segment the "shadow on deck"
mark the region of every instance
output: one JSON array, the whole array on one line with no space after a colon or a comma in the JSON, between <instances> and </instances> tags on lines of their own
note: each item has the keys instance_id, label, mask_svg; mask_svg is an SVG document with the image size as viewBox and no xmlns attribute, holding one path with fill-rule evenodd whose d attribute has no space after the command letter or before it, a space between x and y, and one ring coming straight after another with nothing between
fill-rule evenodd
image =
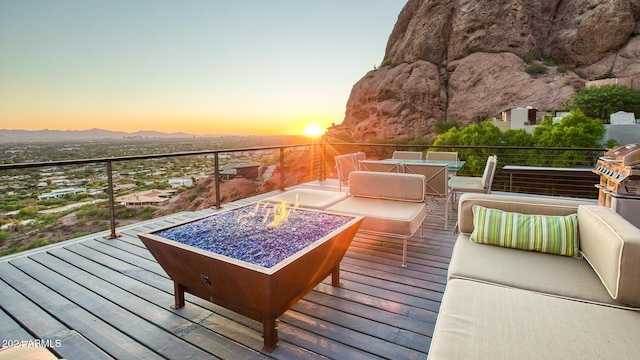
<instances>
[{"instance_id":1,"label":"shadow on deck","mask_svg":"<svg viewBox=\"0 0 640 360\"><path fill-rule=\"evenodd\" d=\"M446 281L447 270L455 237L451 232L456 219L450 220L448 229L444 230L443 204L434 204L434 213L426 215L424 239L416 235L408 241L408 268L401 268L402 241L395 238L358 233L341 264L341 288L332 287L328 278L279 318L279 346L272 354L262 351L262 324L208 302L187 294L187 306L173 311L173 283L137 237L138 233L212 213L215 209L180 213L120 228L118 239L107 240L108 231L0 259L0 331L4 346L13 340L40 340L58 356L72 359L129 358L166 358L189 359L212 358L235 359L264 358L284 359L313 358L348 359L425 359L428 350ZM240 206L274 194L270 193L226 204L225 208ZM300 187L338 187L326 182L305 184Z\"/></svg>"}]
</instances>

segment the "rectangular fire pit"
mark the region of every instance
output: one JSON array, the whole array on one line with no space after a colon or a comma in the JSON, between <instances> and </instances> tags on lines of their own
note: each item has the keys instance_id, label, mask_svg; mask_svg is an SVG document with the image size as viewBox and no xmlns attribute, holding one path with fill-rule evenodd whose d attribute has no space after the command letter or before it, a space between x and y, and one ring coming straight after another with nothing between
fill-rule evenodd
<instances>
[{"instance_id":1,"label":"rectangular fire pit","mask_svg":"<svg viewBox=\"0 0 640 360\"><path fill-rule=\"evenodd\" d=\"M362 217L345 215L298 208L283 204L258 203L223 211L197 219L139 234L141 240L174 282L175 309L185 306L184 292L186 292L263 323L264 350L271 351L276 347L278 339L275 320L331 273L333 286L339 286L339 265L362 221Z\"/></svg>"}]
</instances>

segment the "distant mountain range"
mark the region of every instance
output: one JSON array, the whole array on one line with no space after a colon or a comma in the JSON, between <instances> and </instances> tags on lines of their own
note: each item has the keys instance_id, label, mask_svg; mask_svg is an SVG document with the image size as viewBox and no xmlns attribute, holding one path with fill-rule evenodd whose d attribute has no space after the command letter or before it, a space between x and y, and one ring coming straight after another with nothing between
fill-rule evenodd
<instances>
[{"instance_id":1,"label":"distant mountain range","mask_svg":"<svg viewBox=\"0 0 640 360\"><path fill-rule=\"evenodd\" d=\"M155 131L139 131L131 133L117 131L113 131L101 129L79 130L37 130L33 131L29 130L14 130L0 129L0 141L49 141L88 140L111 139L136 138L178 138L193 137L197 135L180 132L172 133L167 133Z\"/></svg>"}]
</instances>

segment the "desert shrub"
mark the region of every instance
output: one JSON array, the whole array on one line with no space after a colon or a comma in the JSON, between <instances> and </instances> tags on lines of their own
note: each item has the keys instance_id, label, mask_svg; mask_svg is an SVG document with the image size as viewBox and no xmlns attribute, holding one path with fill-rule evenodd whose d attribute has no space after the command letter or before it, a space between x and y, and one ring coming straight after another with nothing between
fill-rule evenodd
<instances>
[{"instance_id":1,"label":"desert shrub","mask_svg":"<svg viewBox=\"0 0 640 360\"><path fill-rule=\"evenodd\" d=\"M586 74L585 74L579 70L575 69L571 70L578 76L583 79L586 79L587 78Z\"/></svg>"},{"instance_id":2,"label":"desert shrub","mask_svg":"<svg viewBox=\"0 0 640 360\"><path fill-rule=\"evenodd\" d=\"M536 60L540 59L540 55L538 52L532 51L533 52L528 52L523 55L522 58L525 62L529 64L535 60Z\"/></svg>"},{"instance_id":3,"label":"desert shrub","mask_svg":"<svg viewBox=\"0 0 640 360\"><path fill-rule=\"evenodd\" d=\"M154 208L150 207L145 207L140 213L141 217L146 220L148 220L152 218L156 211Z\"/></svg>"},{"instance_id":4,"label":"desert shrub","mask_svg":"<svg viewBox=\"0 0 640 360\"><path fill-rule=\"evenodd\" d=\"M380 65L380 67L383 67L388 65L392 65L392 63L390 59L385 59L385 61L384 59Z\"/></svg>"},{"instance_id":5,"label":"desert shrub","mask_svg":"<svg viewBox=\"0 0 640 360\"><path fill-rule=\"evenodd\" d=\"M136 211L133 209L130 208L126 208L121 210L116 213L116 218L124 219L127 218L131 218L136 216Z\"/></svg>"},{"instance_id":6,"label":"desert shrub","mask_svg":"<svg viewBox=\"0 0 640 360\"><path fill-rule=\"evenodd\" d=\"M605 79L616 78L616 76L610 71L606 73L599 76L594 79L596 80L600 80Z\"/></svg>"},{"instance_id":7,"label":"desert shrub","mask_svg":"<svg viewBox=\"0 0 640 360\"><path fill-rule=\"evenodd\" d=\"M536 75L543 74L547 73L547 67L542 64L530 64L525 70L528 74L532 75Z\"/></svg>"},{"instance_id":8,"label":"desert shrub","mask_svg":"<svg viewBox=\"0 0 640 360\"><path fill-rule=\"evenodd\" d=\"M6 231L0 231L0 243L1 243L7 239L11 236L11 233Z\"/></svg>"}]
</instances>

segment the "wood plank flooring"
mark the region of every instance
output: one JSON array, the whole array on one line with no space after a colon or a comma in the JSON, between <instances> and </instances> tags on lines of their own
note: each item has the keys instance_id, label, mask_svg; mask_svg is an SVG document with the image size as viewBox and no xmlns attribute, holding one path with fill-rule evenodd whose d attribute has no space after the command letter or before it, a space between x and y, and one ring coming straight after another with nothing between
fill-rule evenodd
<instances>
[{"instance_id":1,"label":"wood plank flooring","mask_svg":"<svg viewBox=\"0 0 640 360\"><path fill-rule=\"evenodd\" d=\"M415 236L409 240L408 268L401 268L402 241L395 238L358 233L341 264L342 288L331 287L329 277L280 317L278 326L279 346L271 354L262 350L262 324L208 302L187 294L187 306L173 310L173 283L137 237L138 233L215 212L215 209L175 214L118 229L119 239L106 239L107 232L92 235L0 259L0 337L2 341L40 339L56 345L50 348L57 356L69 359L163 359L272 359L426 359L446 280L447 269L456 236L451 233L455 219L449 221L449 229L444 230L444 220L434 215L442 215L442 204L436 204L433 214L426 216L424 237ZM267 194L224 205L225 209L246 204L271 195ZM320 187L324 185L309 183L306 187Z\"/></svg>"}]
</instances>

